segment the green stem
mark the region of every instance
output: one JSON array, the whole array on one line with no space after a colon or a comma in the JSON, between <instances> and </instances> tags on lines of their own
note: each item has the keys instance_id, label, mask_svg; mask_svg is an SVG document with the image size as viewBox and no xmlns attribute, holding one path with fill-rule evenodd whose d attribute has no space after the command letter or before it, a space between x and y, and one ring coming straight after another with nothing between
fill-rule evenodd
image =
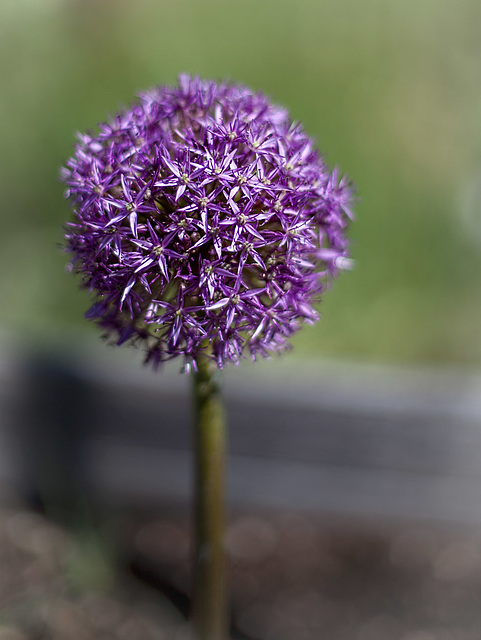
<instances>
[{"instance_id":1,"label":"green stem","mask_svg":"<svg viewBox=\"0 0 481 640\"><path fill-rule=\"evenodd\" d=\"M193 618L198 640L227 640L227 598L225 582L225 560L223 543L224 529L224 488L226 436L225 431L225 419L219 378L220 374L215 363L203 355L198 361L198 372L194 374L193 386L195 405L195 436L194 440L195 474L195 558Z\"/></svg>"}]
</instances>

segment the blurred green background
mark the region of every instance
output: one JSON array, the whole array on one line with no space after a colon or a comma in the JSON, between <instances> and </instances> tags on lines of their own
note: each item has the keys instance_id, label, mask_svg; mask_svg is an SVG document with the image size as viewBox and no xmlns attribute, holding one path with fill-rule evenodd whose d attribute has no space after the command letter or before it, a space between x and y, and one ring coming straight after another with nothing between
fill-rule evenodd
<instances>
[{"instance_id":1,"label":"blurred green background","mask_svg":"<svg viewBox=\"0 0 481 640\"><path fill-rule=\"evenodd\" d=\"M297 354L386 361L396 363L468 363L479 366L481 358L481 6L479 0L222 0L2 0L0 4L0 56L1 76L0 119L0 269L0 327L32 341L73 329L97 331L82 318L89 302L65 269L66 257L61 253L62 227L70 212L58 179L59 167L71 153L75 131L89 129L132 100L134 93L157 84L174 83L179 72L242 82L264 92L291 111L318 143L331 166L336 164L355 182L360 200L350 234L356 269L341 276L322 303L322 322L301 332L296 339Z\"/></svg>"}]
</instances>

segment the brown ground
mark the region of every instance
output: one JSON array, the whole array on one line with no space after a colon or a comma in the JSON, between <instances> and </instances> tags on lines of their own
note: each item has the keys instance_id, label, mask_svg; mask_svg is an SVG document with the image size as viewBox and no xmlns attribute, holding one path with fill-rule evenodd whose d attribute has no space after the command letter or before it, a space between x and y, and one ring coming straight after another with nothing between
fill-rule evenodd
<instances>
[{"instance_id":1,"label":"brown ground","mask_svg":"<svg viewBox=\"0 0 481 640\"><path fill-rule=\"evenodd\" d=\"M479 532L460 527L418 524L347 521L290 512L264 514L239 512L232 515L226 541L231 561L230 576L234 622L233 637L260 640L481 640L481 549ZM98 540L87 534L75 538L39 515L18 509L0 510L0 640L164 640L188 638L188 630L182 614L188 609L189 561L189 529L187 517L172 510L110 517L106 523L111 552L115 543L115 572L100 551Z\"/></svg>"}]
</instances>

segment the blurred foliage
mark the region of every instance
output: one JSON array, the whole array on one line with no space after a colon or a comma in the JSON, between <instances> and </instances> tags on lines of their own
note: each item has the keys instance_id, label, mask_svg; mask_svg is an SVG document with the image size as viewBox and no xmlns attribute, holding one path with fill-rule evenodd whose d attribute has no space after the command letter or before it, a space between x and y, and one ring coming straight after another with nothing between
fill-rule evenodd
<instances>
[{"instance_id":1,"label":"blurred foliage","mask_svg":"<svg viewBox=\"0 0 481 640\"><path fill-rule=\"evenodd\" d=\"M258 88L288 108L318 142L330 165L336 163L355 182L360 199L351 233L355 270L340 277L322 305L323 321L301 332L295 340L299 354L358 357L399 362L444 362L480 364L481 358L481 249L481 4L476 0L360 0L235 0L136 0L2 0L0 7L0 48L1 84L0 115L0 193L2 208L0 219L0 324L13 331L36 337L76 325L83 328L87 300L64 269L66 258L58 248L62 240L61 226L70 213L58 180L58 168L71 153L74 131L85 130L131 101L133 94L156 84L173 83L181 71L216 79L231 79Z\"/></svg>"}]
</instances>

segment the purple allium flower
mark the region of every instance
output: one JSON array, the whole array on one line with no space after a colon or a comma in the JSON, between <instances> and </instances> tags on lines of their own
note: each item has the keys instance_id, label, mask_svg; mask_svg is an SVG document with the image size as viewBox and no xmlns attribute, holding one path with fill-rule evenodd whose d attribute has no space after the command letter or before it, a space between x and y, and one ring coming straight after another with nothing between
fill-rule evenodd
<instances>
[{"instance_id":1,"label":"purple allium flower","mask_svg":"<svg viewBox=\"0 0 481 640\"><path fill-rule=\"evenodd\" d=\"M61 173L75 209L75 220L68 224L66 238L74 269L81 274L83 286L96 294L96 301L86 315L101 324L118 344L128 341L145 345L147 360L155 365L181 354L188 369L202 352L212 356L221 368L227 360L236 363L247 351L253 358L286 348L288 339L304 321L311 323L319 318L313 307L331 276L347 261L346 228L350 214L351 191L346 181L329 170L298 123L292 123L286 110L272 105L265 97L242 86L221 84L181 75L178 88L161 87L140 95L140 102L102 125L97 135L80 135L75 153Z\"/></svg>"}]
</instances>

